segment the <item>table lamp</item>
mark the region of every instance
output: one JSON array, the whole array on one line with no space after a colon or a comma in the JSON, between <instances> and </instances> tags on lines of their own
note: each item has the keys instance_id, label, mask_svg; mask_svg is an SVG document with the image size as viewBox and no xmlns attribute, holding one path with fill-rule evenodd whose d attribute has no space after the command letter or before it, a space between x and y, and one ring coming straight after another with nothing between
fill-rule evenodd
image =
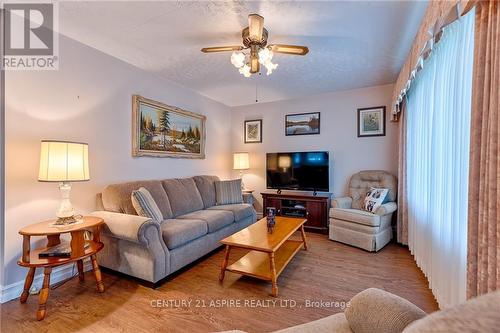
<instances>
[{"instance_id":1,"label":"table lamp","mask_svg":"<svg viewBox=\"0 0 500 333\"><path fill-rule=\"evenodd\" d=\"M62 141L42 140L41 147L39 175L38 180L42 182L59 182L59 189L61 193L61 204L56 212L57 220L55 224L61 225L74 223L76 222L74 210L70 201L71 182L89 180L88 147L88 143L68 142Z\"/></svg>"},{"instance_id":2,"label":"table lamp","mask_svg":"<svg viewBox=\"0 0 500 333\"><path fill-rule=\"evenodd\" d=\"M235 170L239 170L239 176L242 180L241 185L242 190L244 190L243 175L243 170L249 169L249 154L246 152L239 152L233 154L233 169Z\"/></svg>"}]
</instances>

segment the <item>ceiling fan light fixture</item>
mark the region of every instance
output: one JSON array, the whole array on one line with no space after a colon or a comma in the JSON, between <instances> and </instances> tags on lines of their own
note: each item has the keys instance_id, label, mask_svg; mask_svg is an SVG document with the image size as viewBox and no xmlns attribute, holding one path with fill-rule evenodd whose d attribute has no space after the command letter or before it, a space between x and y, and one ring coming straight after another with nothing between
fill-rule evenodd
<instances>
[{"instance_id":1,"label":"ceiling fan light fixture","mask_svg":"<svg viewBox=\"0 0 500 333\"><path fill-rule=\"evenodd\" d=\"M245 64L245 54L241 52L233 52L231 56L231 62L236 68L240 68L244 66Z\"/></svg>"},{"instance_id":2,"label":"ceiling fan light fixture","mask_svg":"<svg viewBox=\"0 0 500 333\"><path fill-rule=\"evenodd\" d=\"M266 75L271 75L274 70L278 67L278 64L272 63L271 61L267 61L269 62L264 63L264 67L265 66L267 70Z\"/></svg>"},{"instance_id":3,"label":"ceiling fan light fixture","mask_svg":"<svg viewBox=\"0 0 500 333\"><path fill-rule=\"evenodd\" d=\"M259 58L259 62L264 65L267 62L272 60L273 56L273 52L267 48L262 48L258 53Z\"/></svg>"},{"instance_id":4,"label":"ceiling fan light fixture","mask_svg":"<svg viewBox=\"0 0 500 333\"><path fill-rule=\"evenodd\" d=\"M239 69L239 73L243 75L243 76L248 78L249 77L251 76L250 67L251 66L249 66L245 64L246 65L244 65L240 68Z\"/></svg>"}]
</instances>

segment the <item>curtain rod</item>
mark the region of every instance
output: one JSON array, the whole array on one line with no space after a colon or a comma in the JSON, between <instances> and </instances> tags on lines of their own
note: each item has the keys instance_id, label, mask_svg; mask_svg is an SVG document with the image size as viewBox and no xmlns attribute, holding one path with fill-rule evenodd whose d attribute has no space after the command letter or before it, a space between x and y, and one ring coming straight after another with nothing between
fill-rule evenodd
<instances>
[{"instance_id":1,"label":"curtain rod","mask_svg":"<svg viewBox=\"0 0 500 333\"><path fill-rule=\"evenodd\" d=\"M426 41L420 52L413 70L410 71L409 77L399 94L392 108L392 116L393 120L397 120L402 109L402 103L418 72L423 69L425 60L429 58L436 44L441 40L443 33L443 29L450 24L458 20L475 6L478 1L474 0L467 4L462 14L460 10L460 2L457 2L448 12L445 16L440 16L430 28L427 32L431 36Z\"/></svg>"}]
</instances>

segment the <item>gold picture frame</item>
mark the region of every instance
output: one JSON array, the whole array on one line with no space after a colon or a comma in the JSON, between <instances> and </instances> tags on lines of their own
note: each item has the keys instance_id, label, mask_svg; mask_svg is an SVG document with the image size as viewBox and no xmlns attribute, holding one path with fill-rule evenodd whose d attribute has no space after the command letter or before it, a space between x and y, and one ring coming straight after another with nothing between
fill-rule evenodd
<instances>
[{"instance_id":1,"label":"gold picture frame","mask_svg":"<svg viewBox=\"0 0 500 333\"><path fill-rule=\"evenodd\" d=\"M206 126L206 116L191 112L137 95L132 95L132 156L137 157L145 156L156 157L186 158L205 159Z\"/></svg>"}]
</instances>

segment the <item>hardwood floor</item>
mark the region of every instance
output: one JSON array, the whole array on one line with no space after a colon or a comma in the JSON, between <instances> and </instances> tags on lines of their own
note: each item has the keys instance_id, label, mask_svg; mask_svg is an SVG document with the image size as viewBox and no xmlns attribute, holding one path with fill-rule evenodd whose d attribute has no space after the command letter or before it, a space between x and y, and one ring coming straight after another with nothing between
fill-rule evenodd
<instances>
[{"instance_id":1,"label":"hardwood floor","mask_svg":"<svg viewBox=\"0 0 500 333\"><path fill-rule=\"evenodd\" d=\"M430 291L423 273L418 269L407 249L392 243L377 253L372 253L328 240L326 236L308 233L309 251L300 251L279 277L280 296L276 299L268 295L271 289L270 283L228 272L222 285L218 281L219 270L224 251L218 251L178 274L155 290L139 285L135 281L104 272L103 279L106 289L102 294L95 291L95 282L90 272L85 274L85 282L81 283L75 278L57 289L50 291L46 319L41 322L36 322L37 295L31 295L26 304L20 304L18 299L1 305L1 332L8 332L183 332L210 332L234 329L244 330L248 332L268 332L321 318L342 311L342 308L322 307L316 302L325 301L346 302L357 293L369 287L376 287L392 292L409 300L428 312L438 310L437 304ZM230 255L230 264L247 252L235 249Z\"/></svg>"}]
</instances>

